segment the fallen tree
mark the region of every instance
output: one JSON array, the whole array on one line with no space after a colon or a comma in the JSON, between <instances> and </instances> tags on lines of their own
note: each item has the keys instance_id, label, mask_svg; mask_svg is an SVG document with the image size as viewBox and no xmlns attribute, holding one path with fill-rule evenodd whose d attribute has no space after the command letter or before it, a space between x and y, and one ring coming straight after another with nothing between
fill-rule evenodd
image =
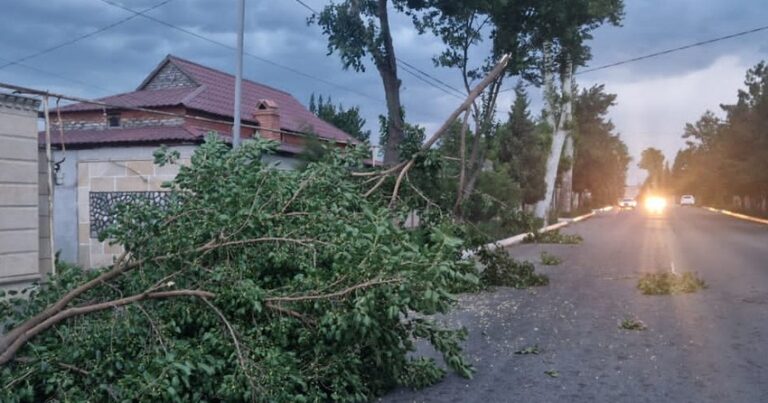
<instances>
[{"instance_id":1,"label":"fallen tree","mask_svg":"<svg viewBox=\"0 0 768 403\"><path fill-rule=\"evenodd\" d=\"M449 225L412 233L399 229L385 205L363 197L360 183L350 178L348 170L359 162L361 156L332 154L333 161L311 164L303 172L278 172L261 164L261 155L273 146L258 140L234 150L219 140L209 139L170 185L170 196L164 208L138 203L120 206L117 223L102 236L124 246L127 251L109 268L89 271L67 268L24 298L11 298L0 303L0 316L8 318L0 344L0 401L203 401L367 400L397 385L420 386L436 381L444 373L433 360L408 357L416 339L425 339L441 352L448 366L467 377L472 369L462 357L459 344L465 332L440 328L425 316L447 311L453 302L448 288L456 283L477 281L468 263L460 262L461 241L451 236ZM174 163L175 155L165 151L157 153L158 164Z\"/></svg>"}]
</instances>

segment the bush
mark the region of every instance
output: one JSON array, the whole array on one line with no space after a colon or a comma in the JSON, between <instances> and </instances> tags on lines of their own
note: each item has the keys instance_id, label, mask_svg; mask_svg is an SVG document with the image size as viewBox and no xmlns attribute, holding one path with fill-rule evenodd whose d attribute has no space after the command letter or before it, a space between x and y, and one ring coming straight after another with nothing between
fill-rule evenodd
<instances>
[{"instance_id":1,"label":"bush","mask_svg":"<svg viewBox=\"0 0 768 403\"><path fill-rule=\"evenodd\" d=\"M554 231L538 232L532 232L525 237L523 241L525 243L537 243L560 244L580 244L583 240L582 236L575 234L561 234L559 230L552 230Z\"/></svg>"},{"instance_id":2,"label":"bush","mask_svg":"<svg viewBox=\"0 0 768 403\"><path fill-rule=\"evenodd\" d=\"M190 167L183 167L169 188L171 194L164 209L138 203L119 207L118 223L103 235L127 248L131 258L111 269L84 271L70 267L48 281L27 301L14 299L0 303L0 317L9 318L6 329L38 313L80 284L123 267L121 273L79 295L69 305L72 316L39 333L0 369L0 401L280 401L366 401L397 385L422 386L436 381L442 374L434 361L408 358L416 339L425 339L441 352L448 366L467 378L472 370L458 347L466 332L444 329L424 317L448 311L454 302L448 287L477 280L459 259L463 243L453 236L450 225L434 226L415 235L396 226L391 211L361 195L359 183L350 179L347 169L358 160L332 153L330 162L310 164L302 172L279 172L262 165L261 156L273 146L261 141L247 142L234 151L220 141L210 139L196 150ZM164 150L156 155L159 163L172 163L177 156ZM81 310L104 303L112 304L84 315ZM113 305L130 297L139 298L136 302Z\"/></svg>"},{"instance_id":3,"label":"bush","mask_svg":"<svg viewBox=\"0 0 768 403\"><path fill-rule=\"evenodd\" d=\"M640 278L636 287L645 295L663 295L687 293L694 293L701 289L708 288L708 285L694 273L688 272L680 274L669 272L664 272L660 273L647 273Z\"/></svg>"},{"instance_id":4,"label":"bush","mask_svg":"<svg viewBox=\"0 0 768 403\"><path fill-rule=\"evenodd\" d=\"M480 249L477 255L480 262L484 267L480 277L481 283L485 286L501 286L517 288L526 288L534 286L542 286L549 284L549 278L545 275L535 273L535 267L532 263L525 261L519 262L510 257L508 253L501 247L491 250L484 247Z\"/></svg>"}]
</instances>

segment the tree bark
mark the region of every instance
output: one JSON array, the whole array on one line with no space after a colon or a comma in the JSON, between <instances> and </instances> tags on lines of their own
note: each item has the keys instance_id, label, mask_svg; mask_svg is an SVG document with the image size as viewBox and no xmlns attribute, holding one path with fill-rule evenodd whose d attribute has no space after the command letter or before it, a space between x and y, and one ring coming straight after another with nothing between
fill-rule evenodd
<instances>
[{"instance_id":1,"label":"tree bark","mask_svg":"<svg viewBox=\"0 0 768 403\"><path fill-rule=\"evenodd\" d=\"M558 109L555 103L552 67L551 47L545 44L544 70L545 92L545 96L549 110L547 117L548 123L553 125L553 135L551 149L547 160L545 180L546 186L546 191L544 199L538 202L536 206L535 215L540 218L547 220L552 206L552 201L554 194L558 168L565 141L568 136L568 132L565 128L570 125L569 121L570 117L570 105L572 92L571 81L572 72L570 65L564 76L566 77L561 77L562 89L565 100L564 109L556 120L555 113Z\"/></svg>"},{"instance_id":2,"label":"tree bark","mask_svg":"<svg viewBox=\"0 0 768 403\"><path fill-rule=\"evenodd\" d=\"M570 213L572 208L572 187L573 169L575 161L573 157L574 153L573 136L571 133L566 139L563 151L563 156L569 158L571 163L567 171L563 173L561 184L559 202L559 211L566 213Z\"/></svg>"},{"instance_id":3,"label":"tree bark","mask_svg":"<svg viewBox=\"0 0 768 403\"><path fill-rule=\"evenodd\" d=\"M403 139L403 130L404 124L400 99L400 88L401 82L397 76L397 69L396 58L389 25L387 6L388 0L378 0L378 11L381 27L381 36L384 48L383 53L375 54L374 60L384 86L388 114L387 123L387 140L384 146L384 165L394 165L400 161L399 146Z\"/></svg>"}]
</instances>

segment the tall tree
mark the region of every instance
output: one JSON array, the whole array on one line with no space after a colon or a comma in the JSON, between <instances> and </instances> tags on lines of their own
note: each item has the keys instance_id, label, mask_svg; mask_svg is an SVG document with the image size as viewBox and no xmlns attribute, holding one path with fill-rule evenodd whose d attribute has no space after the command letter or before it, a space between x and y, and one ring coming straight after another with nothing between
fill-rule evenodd
<instances>
[{"instance_id":1,"label":"tall tree","mask_svg":"<svg viewBox=\"0 0 768 403\"><path fill-rule=\"evenodd\" d=\"M521 81L515 88L515 101L511 109L507 123L500 128L497 137L498 160L500 164L508 164L510 177L518 184L521 194L521 202L522 206L534 204L543 198L545 191L544 174L549 140L547 132L534 122L530 114L529 108L530 102Z\"/></svg>"},{"instance_id":2,"label":"tall tree","mask_svg":"<svg viewBox=\"0 0 768 403\"><path fill-rule=\"evenodd\" d=\"M342 104L335 105L329 96L326 100L321 95L316 98L314 92L310 98L309 108L311 112L320 118L344 131L359 140L364 142L370 139L370 131L364 129L366 121L360 114L359 107L352 107L345 109Z\"/></svg>"},{"instance_id":3,"label":"tall tree","mask_svg":"<svg viewBox=\"0 0 768 403\"><path fill-rule=\"evenodd\" d=\"M661 150L651 147L649 147L642 151L640 160L638 164L639 168L646 170L648 174L645 181L645 187L656 190L661 186L661 182L663 175L665 158Z\"/></svg>"},{"instance_id":4,"label":"tall tree","mask_svg":"<svg viewBox=\"0 0 768 403\"><path fill-rule=\"evenodd\" d=\"M575 130L578 134L574 139L573 184L573 189L581 206L594 207L612 204L623 195L626 179L626 174L630 159L627 147L618 134L614 133L615 127L607 117L609 108L615 104L616 95L605 92L603 85L597 85L581 91L574 101L574 118ZM591 199L585 198L588 193Z\"/></svg>"},{"instance_id":5,"label":"tall tree","mask_svg":"<svg viewBox=\"0 0 768 403\"><path fill-rule=\"evenodd\" d=\"M327 5L317 16L313 16L309 21L318 23L327 37L329 54L335 52L339 54L345 69L351 68L359 72L365 70L364 58L369 55L378 71L384 87L387 110L387 134L384 146L384 164L394 164L400 160L399 146L403 138L404 122L400 97L401 82L398 76L397 61L390 28L388 5L389 0L345 0ZM392 0L395 8L402 11L408 5L406 0Z\"/></svg>"}]
</instances>

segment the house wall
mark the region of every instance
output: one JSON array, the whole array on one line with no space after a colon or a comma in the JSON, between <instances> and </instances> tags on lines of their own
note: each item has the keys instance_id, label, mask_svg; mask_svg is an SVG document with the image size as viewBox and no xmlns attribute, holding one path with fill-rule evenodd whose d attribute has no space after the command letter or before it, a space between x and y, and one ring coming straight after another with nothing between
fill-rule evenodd
<instances>
[{"instance_id":1,"label":"house wall","mask_svg":"<svg viewBox=\"0 0 768 403\"><path fill-rule=\"evenodd\" d=\"M37 111L41 102L35 99L7 94L0 94L0 287L14 286L39 279L43 273L50 270L51 258L49 250L47 168L44 157L39 163L37 132Z\"/></svg>"},{"instance_id":2,"label":"house wall","mask_svg":"<svg viewBox=\"0 0 768 403\"><path fill-rule=\"evenodd\" d=\"M119 247L109 245L107 241L101 243L91 234L91 216L90 193L96 192L162 191L161 183L172 180L178 172L179 165L160 167L154 165L152 153L158 148L153 146L138 146L136 147L109 147L96 149L57 151L53 154L55 162L64 159L58 176L60 184L56 186L54 206L55 230L55 244L62 260L88 268L109 265L123 250ZM263 161L277 169L286 170L295 169L301 165L301 161L295 158L277 155L265 155ZM181 154L180 164L188 164L196 146L192 145L171 147Z\"/></svg>"},{"instance_id":3,"label":"house wall","mask_svg":"<svg viewBox=\"0 0 768 403\"><path fill-rule=\"evenodd\" d=\"M90 192L101 192L162 191L161 184L165 181L172 180L178 172L178 165L159 167L153 164L153 153L157 146L137 146L135 147L110 147L91 149L57 151L54 156L54 160L65 158L59 174L60 183L56 187L54 208L56 248L60 250L60 259L89 268L109 265L121 249L91 237L90 204ZM180 164L187 164L195 148L194 144L172 147L181 154Z\"/></svg>"}]
</instances>

